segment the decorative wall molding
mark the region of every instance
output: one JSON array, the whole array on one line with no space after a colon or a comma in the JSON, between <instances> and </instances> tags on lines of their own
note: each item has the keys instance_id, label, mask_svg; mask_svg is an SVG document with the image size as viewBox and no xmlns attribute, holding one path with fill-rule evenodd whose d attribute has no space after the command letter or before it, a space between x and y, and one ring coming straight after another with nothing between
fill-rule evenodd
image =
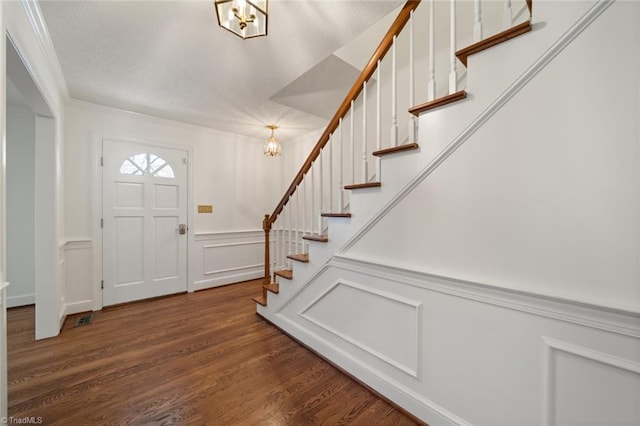
<instances>
[{"instance_id":1,"label":"decorative wall molding","mask_svg":"<svg viewBox=\"0 0 640 426\"><path fill-rule=\"evenodd\" d=\"M253 239L262 237L264 239L264 231L257 229L255 230L242 230L228 231L206 232L198 232L194 233L194 241L211 241L231 239L244 238L251 238Z\"/></svg>"},{"instance_id":2,"label":"decorative wall molding","mask_svg":"<svg viewBox=\"0 0 640 426\"><path fill-rule=\"evenodd\" d=\"M90 250L93 248L93 244L92 240L68 240L61 244L61 248L64 250Z\"/></svg>"},{"instance_id":3,"label":"decorative wall molding","mask_svg":"<svg viewBox=\"0 0 640 426\"><path fill-rule=\"evenodd\" d=\"M454 296L559 320L588 327L636 338L640 338L640 312L626 310L543 294L503 287L498 285L445 276L422 271L417 271L395 266L387 265L376 262L342 256L336 256L328 262L327 267L334 267L370 276L382 278L386 280L414 286Z\"/></svg>"},{"instance_id":4,"label":"decorative wall molding","mask_svg":"<svg viewBox=\"0 0 640 426\"><path fill-rule=\"evenodd\" d=\"M556 58L565 48L616 0L599 0L548 49L530 66L501 94L464 129L428 164L379 211L335 252L343 253L354 245L395 207L416 188L459 148L492 117L499 111L540 72Z\"/></svg>"},{"instance_id":5,"label":"decorative wall molding","mask_svg":"<svg viewBox=\"0 0 640 426\"><path fill-rule=\"evenodd\" d=\"M315 350L322 356L340 366L367 385L386 397L394 401L410 412L417 413L420 418L428 420L429 424L467 426L471 426L470 422L458 416L391 377L350 354L338 346L299 324L280 314L266 316L267 319L299 341ZM261 314L261 306L257 312Z\"/></svg>"},{"instance_id":6,"label":"decorative wall molding","mask_svg":"<svg viewBox=\"0 0 640 426\"><path fill-rule=\"evenodd\" d=\"M553 357L556 352L563 352L598 363L623 370L640 376L640 363L626 359L621 358L611 354L605 353L571 343L543 336L542 339L544 344L543 353L543 365L544 377L542 406L543 417L546 425L550 425L554 424L555 405L554 402L555 395L554 388L554 381L556 372Z\"/></svg>"},{"instance_id":7,"label":"decorative wall molding","mask_svg":"<svg viewBox=\"0 0 640 426\"><path fill-rule=\"evenodd\" d=\"M33 1L21 0L21 3L27 17L40 47L45 56L47 65L51 74L54 78L59 89L65 101L70 101L70 96L69 91L50 35L38 3Z\"/></svg>"},{"instance_id":8,"label":"decorative wall molding","mask_svg":"<svg viewBox=\"0 0 640 426\"><path fill-rule=\"evenodd\" d=\"M245 242L240 242L224 243L208 245L203 246L203 249L208 249L219 248L236 246L249 245L260 244L264 244L264 241L247 241Z\"/></svg>"},{"instance_id":9,"label":"decorative wall molding","mask_svg":"<svg viewBox=\"0 0 640 426\"><path fill-rule=\"evenodd\" d=\"M420 380L420 366L422 342L423 338L422 325L422 303L389 293L348 281L344 280L338 280L332 285L319 295L310 303L297 314L322 329L338 337L346 342L379 359L408 375L416 379ZM416 332L414 339L416 349L414 365L404 365L381 352L370 347L361 341L356 337L347 335L335 329L321 320L312 316L310 310L325 299L327 295L341 286L349 287L365 294L373 295L377 297L407 306L413 309Z\"/></svg>"},{"instance_id":10,"label":"decorative wall molding","mask_svg":"<svg viewBox=\"0 0 640 426\"><path fill-rule=\"evenodd\" d=\"M231 284L246 281L260 278L264 276L263 265L258 268L254 269L251 267L243 268L239 268L235 271L243 271L245 272L233 273L225 273L220 277L194 281L193 286L195 291L202 290L219 286Z\"/></svg>"}]
</instances>

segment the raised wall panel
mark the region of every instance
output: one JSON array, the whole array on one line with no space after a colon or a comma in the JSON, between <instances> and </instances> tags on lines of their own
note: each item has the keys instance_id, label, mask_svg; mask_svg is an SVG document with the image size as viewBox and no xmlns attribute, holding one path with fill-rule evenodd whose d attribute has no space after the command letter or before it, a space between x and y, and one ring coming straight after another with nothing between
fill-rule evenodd
<instances>
[{"instance_id":1,"label":"raised wall panel","mask_svg":"<svg viewBox=\"0 0 640 426\"><path fill-rule=\"evenodd\" d=\"M312 303L300 312L301 316L334 335L416 378L419 373L419 357L422 337L421 326L421 303L402 297L346 281L338 281L326 291L318 296Z\"/></svg>"},{"instance_id":2,"label":"raised wall panel","mask_svg":"<svg viewBox=\"0 0 640 426\"><path fill-rule=\"evenodd\" d=\"M122 182L114 182L115 192L115 197L114 208L144 208L144 184L140 183Z\"/></svg>"},{"instance_id":3,"label":"raised wall panel","mask_svg":"<svg viewBox=\"0 0 640 426\"><path fill-rule=\"evenodd\" d=\"M115 245L116 258L115 263L115 286L124 285L142 282L144 279L144 221L142 217L116 217L114 221Z\"/></svg>"}]
</instances>

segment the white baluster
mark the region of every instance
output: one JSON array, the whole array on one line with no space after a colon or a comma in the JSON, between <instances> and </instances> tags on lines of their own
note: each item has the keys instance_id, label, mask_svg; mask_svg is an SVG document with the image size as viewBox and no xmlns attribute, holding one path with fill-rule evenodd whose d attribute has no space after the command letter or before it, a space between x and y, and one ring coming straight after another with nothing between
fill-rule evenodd
<instances>
[{"instance_id":1,"label":"white baluster","mask_svg":"<svg viewBox=\"0 0 640 426\"><path fill-rule=\"evenodd\" d=\"M331 133L329 141L329 149L328 153L329 157L329 196L329 202L328 211L333 213L333 172L333 133Z\"/></svg>"},{"instance_id":2,"label":"white baluster","mask_svg":"<svg viewBox=\"0 0 640 426\"><path fill-rule=\"evenodd\" d=\"M279 242L277 225L273 224L270 236L272 240L272 248L270 252L272 256L273 261L272 262L272 268L271 273L274 274L278 270L279 254Z\"/></svg>"},{"instance_id":3,"label":"white baluster","mask_svg":"<svg viewBox=\"0 0 640 426\"><path fill-rule=\"evenodd\" d=\"M411 11L409 22L409 106L411 107L415 105L414 87L414 38L413 15L413 11ZM408 139L409 137L409 143L416 143L416 119L418 118L411 114L408 122L409 128Z\"/></svg>"},{"instance_id":4,"label":"white baluster","mask_svg":"<svg viewBox=\"0 0 640 426\"><path fill-rule=\"evenodd\" d=\"M281 250L280 248L281 265L282 269L288 269L287 265L286 250L286 245L285 247L286 240L285 227L285 223L284 208L280 216L280 238Z\"/></svg>"},{"instance_id":5,"label":"white baluster","mask_svg":"<svg viewBox=\"0 0 640 426\"><path fill-rule=\"evenodd\" d=\"M303 210L302 217L302 222L303 220L302 229L303 235L307 233L307 202L308 204L307 197L307 179L304 175L301 185L302 185L302 212ZM303 243L302 252L306 254L307 250L306 239L301 242Z\"/></svg>"},{"instance_id":6,"label":"white baluster","mask_svg":"<svg viewBox=\"0 0 640 426\"><path fill-rule=\"evenodd\" d=\"M449 95L457 91L457 82L456 59L455 55L456 51L456 0L451 0L450 3L450 68L449 81Z\"/></svg>"},{"instance_id":7,"label":"white baluster","mask_svg":"<svg viewBox=\"0 0 640 426\"><path fill-rule=\"evenodd\" d=\"M382 131L381 110L381 60L377 60L376 79L376 150L381 150L381 135ZM381 182L381 160L380 156L376 156L376 176L378 181Z\"/></svg>"},{"instance_id":8,"label":"white baluster","mask_svg":"<svg viewBox=\"0 0 640 426\"><path fill-rule=\"evenodd\" d=\"M287 250L289 255L293 254L292 249L292 224L291 203L291 196L290 196L287 203L288 235L288 241ZM291 261L289 261L289 266L291 269Z\"/></svg>"},{"instance_id":9,"label":"white baluster","mask_svg":"<svg viewBox=\"0 0 640 426\"><path fill-rule=\"evenodd\" d=\"M427 89L428 91L428 101L435 99L436 93L435 66L435 9L434 5L436 0L429 0L429 77Z\"/></svg>"},{"instance_id":10,"label":"white baluster","mask_svg":"<svg viewBox=\"0 0 640 426\"><path fill-rule=\"evenodd\" d=\"M351 183L355 185L355 152L354 148L355 142L354 131L354 102L352 99L351 103L350 114L350 147L351 169Z\"/></svg>"},{"instance_id":11,"label":"white baluster","mask_svg":"<svg viewBox=\"0 0 640 426\"><path fill-rule=\"evenodd\" d=\"M482 41L482 29L481 6L481 0L474 0L474 17L473 38L474 42Z\"/></svg>"},{"instance_id":12,"label":"white baluster","mask_svg":"<svg viewBox=\"0 0 640 426\"><path fill-rule=\"evenodd\" d=\"M312 233L315 228L315 213L316 215L315 208L315 166L315 162L314 160L310 169L311 181L311 231Z\"/></svg>"},{"instance_id":13,"label":"white baluster","mask_svg":"<svg viewBox=\"0 0 640 426\"><path fill-rule=\"evenodd\" d=\"M368 182L368 174L367 151L367 84L366 80L363 84L363 93L362 124L363 128L362 133L362 181L364 183Z\"/></svg>"},{"instance_id":14,"label":"white baluster","mask_svg":"<svg viewBox=\"0 0 640 426\"><path fill-rule=\"evenodd\" d=\"M392 60L391 93L391 125L390 146L393 147L397 146L398 133L397 122L397 75L396 46L396 36L394 36L392 46Z\"/></svg>"},{"instance_id":15,"label":"white baluster","mask_svg":"<svg viewBox=\"0 0 640 426\"><path fill-rule=\"evenodd\" d=\"M298 187L296 187L293 197L294 197L294 220L295 236L294 241L295 245L294 250L297 253L301 253L302 243L300 231L299 226L299 194Z\"/></svg>"},{"instance_id":16,"label":"white baluster","mask_svg":"<svg viewBox=\"0 0 640 426\"><path fill-rule=\"evenodd\" d=\"M324 195L323 188L324 190L323 161L323 154L324 150L321 148L318 159L319 175L319 193L320 197L319 204L318 223L317 234L320 235L322 234L322 219L321 214L324 208Z\"/></svg>"},{"instance_id":17,"label":"white baluster","mask_svg":"<svg viewBox=\"0 0 640 426\"><path fill-rule=\"evenodd\" d=\"M513 19L511 1L509 0L504 0L503 7L503 25L504 29L508 29L512 27L513 23Z\"/></svg>"},{"instance_id":18,"label":"white baluster","mask_svg":"<svg viewBox=\"0 0 640 426\"><path fill-rule=\"evenodd\" d=\"M344 210L344 192L343 188L344 184L344 175L343 166L344 156L343 158L344 150L344 145L343 138L344 134L343 130L342 117L339 121L340 133L340 144L339 167L339 183L338 192L339 196L338 201L338 212L343 214Z\"/></svg>"}]
</instances>

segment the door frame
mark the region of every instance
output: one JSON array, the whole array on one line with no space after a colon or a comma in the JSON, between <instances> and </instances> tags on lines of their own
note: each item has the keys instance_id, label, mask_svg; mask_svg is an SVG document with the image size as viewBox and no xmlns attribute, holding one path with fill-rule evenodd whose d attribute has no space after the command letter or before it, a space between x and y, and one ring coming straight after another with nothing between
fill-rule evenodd
<instances>
[{"instance_id":1,"label":"door frame","mask_svg":"<svg viewBox=\"0 0 640 426\"><path fill-rule=\"evenodd\" d=\"M93 311L101 310L103 306L102 282L103 278L103 235L101 225L103 192L102 188L103 182L103 175L101 161L103 154L103 140L110 140L154 147L185 150L187 154L187 220L188 225L187 238L187 266L186 270L187 290L190 294L196 290L190 279L192 275L191 260L194 247L194 216L195 210L193 202L194 172L195 163L194 159L195 147L191 145L174 143L149 139L147 140L132 138L106 135L94 130L91 134L91 158L92 180L91 184L92 190L92 219L93 263L92 267Z\"/></svg>"}]
</instances>

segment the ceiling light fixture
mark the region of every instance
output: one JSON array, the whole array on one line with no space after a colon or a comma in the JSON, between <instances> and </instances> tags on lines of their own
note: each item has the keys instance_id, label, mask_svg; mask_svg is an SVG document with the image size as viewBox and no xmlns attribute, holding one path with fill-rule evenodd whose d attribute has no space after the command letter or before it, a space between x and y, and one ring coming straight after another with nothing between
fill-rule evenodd
<instances>
[{"instance_id":1,"label":"ceiling light fixture","mask_svg":"<svg viewBox=\"0 0 640 426\"><path fill-rule=\"evenodd\" d=\"M244 39L258 37L267 35L267 16L268 0L215 0L215 5L216 13L219 25Z\"/></svg>"},{"instance_id":2,"label":"ceiling light fixture","mask_svg":"<svg viewBox=\"0 0 640 426\"><path fill-rule=\"evenodd\" d=\"M277 126L273 125L268 125L267 128L271 129L271 135L268 140L264 144L264 155L271 157L276 157L281 155L282 151L281 145L276 139L274 134L274 130L278 128Z\"/></svg>"}]
</instances>

